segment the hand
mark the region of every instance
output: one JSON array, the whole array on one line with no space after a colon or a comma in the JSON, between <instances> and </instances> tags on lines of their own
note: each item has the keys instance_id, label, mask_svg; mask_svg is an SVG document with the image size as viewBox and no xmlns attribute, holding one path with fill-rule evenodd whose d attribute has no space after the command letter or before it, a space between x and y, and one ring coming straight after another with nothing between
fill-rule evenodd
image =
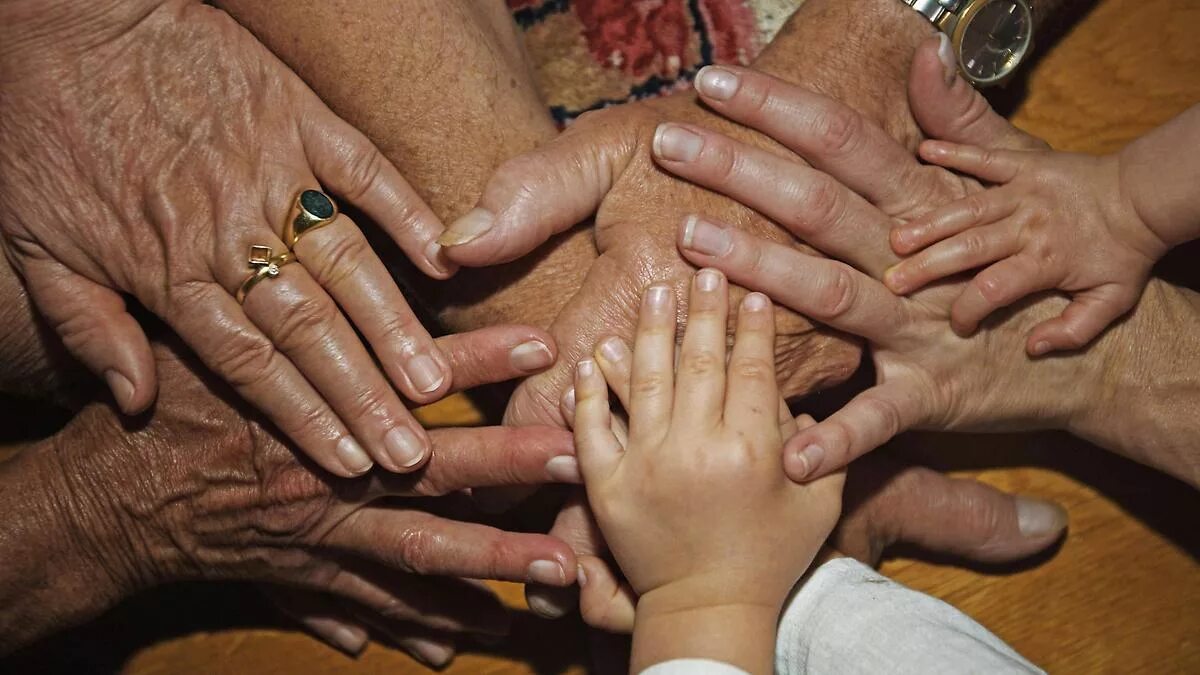
<instances>
[{"instance_id":1,"label":"hand","mask_svg":"<svg viewBox=\"0 0 1200 675\"><path fill-rule=\"evenodd\" d=\"M814 216L803 210L787 223L812 242L858 267L809 256L696 217L679 226L679 244L690 261L723 269L733 281L762 290L778 301L839 329L868 338L879 384L853 399L845 408L789 441L784 464L795 480L815 478L843 465L907 428L959 429L1042 428L1062 425L1089 389L1079 378L1077 358L1035 364L1015 347L1026 328L1062 306L1058 299L1046 299L998 327L965 340L949 330L949 310L962 287L952 284L928 289L909 298L897 298L877 281L888 264L877 244L857 247L829 227L852 222L860 241L884 242L896 218L877 204L899 204L918 195L935 205L979 188L934 167L923 167L865 121L847 122L855 114L816 94L741 68L730 73L738 82L733 94L711 104L725 116L767 132L829 173L827 177L703 130L693 129L703 145L692 160L660 157L663 168L740 199L768 215L788 209L791 202L778 196L817 189L824 196ZM969 110L978 95L946 81L935 39L919 49L913 75L914 109ZM836 115L834 126L854 132L835 145L813 144L806 125L793 125L785 112L799 110ZM1006 123L985 107L965 132L945 124L928 130L942 138L966 141L983 130L1004 130ZM889 157L869 174L855 170L868 157ZM916 203L899 211L909 218L921 215ZM995 136L1035 146L1009 132Z\"/></svg>"},{"instance_id":2,"label":"hand","mask_svg":"<svg viewBox=\"0 0 1200 675\"><path fill-rule=\"evenodd\" d=\"M950 310L951 323L957 334L970 335L987 315L1038 291L1056 289L1073 293L1074 299L1061 316L1034 326L1025 346L1030 356L1040 356L1057 349L1080 349L1138 302L1155 262L1167 251L1167 245L1143 222L1121 184L1118 156L1096 157L1044 151L991 150L939 141L925 141L919 151L925 160L998 185L947 205L892 230L892 247L900 255L912 255L886 272L884 282L894 293L907 294L943 277L988 266L968 283Z\"/></svg>"},{"instance_id":3,"label":"hand","mask_svg":"<svg viewBox=\"0 0 1200 675\"><path fill-rule=\"evenodd\" d=\"M278 255L287 250L280 233L297 193L323 184L379 222L423 271L443 278L453 270L441 261L433 242L442 230L439 221L368 140L328 110L300 80L227 15L199 2L143 0L100 11L66 2L41 12L30 2L5 2L0 16L15 32L28 23L38 23L0 54L6 92L0 105L0 135L7 150L0 159L3 245L35 303L72 353L108 382L122 410L130 414L145 409L155 397L154 363L146 337L119 295L129 293L173 328L204 362L326 469L342 476L362 475L375 462L395 472L414 471L429 457L430 440L391 386L419 404L441 398L451 387L449 362L411 312L399 290L354 223L346 215L301 237L294 249L299 261L253 288L240 306L233 295L253 270L246 262L250 245L265 245ZM368 339L371 352L359 341L355 327Z\"/></svg>"},{"instance_id":4,"label":"hand","mask_svg":"<svg viewBox=\"0 0 1200 675\"><path fill-rule=\"evenodd\" d=\"M675 303L671 287L656 284L646 292L639 318L628 388L620 371L609 380L627 393L628 433L619 435L612 430L605 378L591 359L579 361L576 377L575 438L590 503L611 550L639 599L634 643L633 670L673 658L705 656L760 673L771 666L774 626L786 595L812 561L835 522L840 508L841 477L823 479L802 489L786 477L778 460L783 438L779 415L784 406L773 374L774 319L769 300L759 293L746 295L737 314L735 340L726 362L727 287L721 273L704 269L695 276L691 291L689 320L675 369Z\"/></svg>"},{"instance_id":5,"label":"hand","mask_svg":"<svg viewBox=\"0 0 1200 675\"><path fill-rule=\"evenodd\" d=\"M735 341L726 367L727 288L722 274L706 269L695 276L691 292L689 321L680 350L678 373L674 373L676 315L672 289L664 285L651 286L644 297L634 344L628 401L629 437L623 444L611 430L605 382L594 360L586 359L578 363L575 390L575 438L590 503L617 562L639 595L684 588L697 604L714 595L726 602L779 603L807 566L837 519L841 478L813 483L809 489L793 490L777 459L783 441L778 424L779 398L773 371L774 320L769 301L759 293L745 296L738 314ZM781 530L790 533L785 547L779 548Z\"/></svg>"},{"instance_id":6,"label":"hand","mask_svg":"<svg viewBox=\"0 0 1200 675\"><path fill-rule=\"evenodd\" d=\"M158 367L166 383L153 415L143 427L130 431L103 405L88 406L59 436L26 451L6 467L2 484L34 486L22 494L40 505L29 512L49 511L53 525L31 531L71 550L72 555L50 555L40 563L32 554L42 541L29 533L21 548L28 560L9 559L3 567L16 574L22 560L38 569L29 573L85 587L70 593L47 581L45 598L28 577L22 587L0 581L0 586L29 602L4 598L15 624L0 622L3 645L12 646L33 636L32 631L62 628L62 615L81 621L133 592L165 582L183 579L232 579L268 582L334 596L377 624L403 633L410 624L443 635L460 632L504 633L508 621L495 597L467 579L500 579L566 585L574 582L577 561L567 544L546 535L510 533L477 523L462 490L493 485L532 484L579 479L569 432L544 428L495 428L434 430L435 458L419 472L403 476L377 472L362 480L333 478L307 464L257 424L249 421L170 353L160 349ZM439 340L461 387L527 374L511 364L511 351L531 341L550 342L543 332L519 327L499 327ZM23 491L0 490L14 499Z\"/></svg>"}]
</instances>

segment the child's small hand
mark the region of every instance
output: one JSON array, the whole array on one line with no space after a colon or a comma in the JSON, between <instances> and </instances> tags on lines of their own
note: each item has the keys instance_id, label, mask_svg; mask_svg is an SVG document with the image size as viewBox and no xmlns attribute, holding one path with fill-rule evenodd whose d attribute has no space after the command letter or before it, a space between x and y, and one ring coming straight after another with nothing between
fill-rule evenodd
<instances>
[{"instance_id":1,"label":"child's small hand","mask_svg":"<svg viewBox=\"0 0 1200 675\"><path fill-rule=\"evenodd\" d=\"M800 487L784 475L781 452L784 434L795 429L779 397L775 375L773 310L763 294L748 294L739 311L734 345L726 366L728 289L724 276L712 269L697 273L691 289L690 315L675 373L676 309L670 287L652 286L643 299L626 391L617 390L629 410L628 440L623 443L612 430L605 376L594 360L581 361L576 372L574 421L577 451L591 506L615 558L640 599L639 618L649 596L680 611L716 606L756 605L778 609L790 588L806 569L834 525L840 509L841 475ZM614 385L626 379L625 373L608 374ZM780 427L781 413L789 426Z\"/></svg>"},{"instance_id":2,"label":"child's small hand","mask_svg":"<svg viewBox=\"0 0 1200 675\"><path fill-rule=\"evenodd\" d=\"M1168 246L1147 227L1122 191L1116 156L1096 157L1055 152L991 151L939 141L926 141L919 150L923 159L998 184L894 229L891 235L893 249L902 256L924 249L894 266L885 276L885 284L895 293L906 294L940 278L987 265L964 290L952 307L952 325L958 334L970 334L988 314L1040 290L1058 289L1073 294L1073 300L1060 316L1037 325L1028 336L1027 350L1034 357L1054 350L1081 348L1137 303L1154 264L1166 251Z\"/></svg>"}]
</instances>

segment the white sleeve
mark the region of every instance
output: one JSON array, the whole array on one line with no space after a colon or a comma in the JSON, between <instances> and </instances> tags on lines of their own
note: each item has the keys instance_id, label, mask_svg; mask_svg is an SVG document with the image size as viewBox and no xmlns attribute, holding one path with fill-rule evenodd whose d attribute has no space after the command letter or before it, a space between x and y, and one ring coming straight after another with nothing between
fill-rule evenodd
<instances>
[{"instance_id":1,"label":"white sleeve","mask_svg":"<svg viewBox=\"0 0 1200 675\"><path fill-rule=\"evenodd\" d=\"M938 674L989 673L1039 673L1043 672L982 626L948 604L894 582L852 559L840 557L821 566L788 600L779 625L776 650L776 672L782 675L813 673L838 675L888 673Z\"/></svg>"},{"instance_id":2,"label":"white sleeve","mask_svg":"<svg viewBox=\"0 0 1200 675\"><path fill-rule=\"evenodd\" d=\"M707 659L677 659L656 664L641 671L640 675L750 675L741 669L725 663Z\"/></svg>"}]
</instances>

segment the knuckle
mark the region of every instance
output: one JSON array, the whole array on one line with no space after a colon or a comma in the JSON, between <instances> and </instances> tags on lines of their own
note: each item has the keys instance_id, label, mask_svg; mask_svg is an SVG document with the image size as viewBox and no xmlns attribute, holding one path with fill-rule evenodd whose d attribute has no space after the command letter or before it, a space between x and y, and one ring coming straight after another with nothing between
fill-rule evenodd
<instances>
[{"instance_id":1,"label":"knuckle","mask_svg":"<svg viewBox=\"0 0 1200 675\"><path fill-rule=\"evenodd\" d=\"M380 180L383 173L386 160L367 140L361 139L354 148L343 168L345 172L346 188L343 196L351 202L357 202L373 190Z\"/></svg>"},{"instance_id":2,"label":"knuckle","mask_svg":"<svg viewBox=\"0 0 1200 675\"><path fill-rule=\"evenodd\" d=\"M864 409L879 426L881 438L890 438L901 432L903 422L902 415L898 407L893 401L876 396L867 396L862 401Z\"/></svg>"},{"instance_id":3,"label":"knuckle","mask_svg":"<svg viewBox=\"0 0 1200 675\"><path fill-rule=\"evenodd\" d=\"M986 205L984 195L987 193L977 192L965 198L964 203L964 207L972 223L978 223L982 221L986 212Z\"/></svg>"},{"instance_id":4,"label":"knuckle","mask_svg":"<svg viewBox=\"0 0 1200 675\"><path fill-rule=\"evenodd\" d=\"M444 544L441 536L424 528L418 527L411 527L398 534L396 549L400 558L399 563L404 570L414 574L426 575L438 572L435 568L436 553Z\"/></svg>"},{"instance_id":5,"label":"knuckle","mask_svg":"<svg viewBox=\"0 0 1200 675\"><path fill-rule=\"evenodd\" d=\"M680 359L679 368L680 372L692 375L704 375L716 371L721 361L713 351L701 349L683 351Z\"/></svg>"},{"instance_id":6,"label":"knuckle","mask_svg":"<svg viewBox=\"0 0 1200 675\"><path fill-rule=\"evenodd\" d=\"M843 155L853 152L861 138L863 123L862 119L855 111L840 105L832 105L825 111L815 117L813 130L818 152L831 156Z\"/></svg>"},{"instance_id":7,"label":"knuckle","mask_svg":"<svg viewBox=\"0 0 1200 675\"><path fill-rule=\"evenodd\" d=\"M352 236L327 237L322 243L315 256L315 260L305 267L322 286L329 287L339 286L358 272L366 258L375 254L367 244L365 239L356 233Z\"/></svg>"},{"instance_id":8,"label":"knuckle","mask_svg":"<svg viewBox=\"0 0 1200 675\"><path fill-rule=\"evenodd\" d=\"M981 274L977 276L974 282L980 294L984 300L991 304L1003 303L1007 298L1011 291L1011 285L1005 276L999 274Z\"/></svg>"},{"instance_id":9,"label":"knuckle","mask_svg":"<svg viewBox=\"0 0 1200 675\"><path fill-rule=\"evenodd\" d=\"M838 224L845 209L844 199L840 185L830 177L824 174L814 174L810 179L797 186L796 200L800 210L797 220L801 223L806 223L810 232L819 229L828 229Z\"/></svg>"},{"instance_id":10,"label":"knuckle","mask_svg":"<svg viewBox=\"0 0 1200 675\"><path fill-rule=\"evenodd\" d=\"M290 352L307 349L330 338L334 331L334 318L336 311L329 298L318 296L306 296L292 299L282 310L274 328L273 335L276 342L283 351Z\"/></svg>"},{"instance_id":11,"label":"knuckle","mask_svg":"<svg viewBox=\"0 0 1200 675\"><path fill-rule=\"evenodd\" d=\"M954 117L954 121L951 126L953 132L960 134L975 130L988 118L991 108L986 99L977 92L971 90L971 95L960 103L960 113Z\"/></svg>"},{"instance_id":12,"label":"knuckle","mask_svg":"<svg viewBox=\"0 0 1200 675\"><path fill-rule=\"evenodd\" d=\"M814 300L815 311L818 319L825 321L834 320L846 314L853 306L856 300L857 292L850 269L842 264L837 264L830 275L820 281L815 289Z\"/></svg>"},{"instance_id":13,"label":"knuckle","mask_svg":"<svg viewBox=\"0 0 1200 675\"><path fill-rule=\"evenodd\" d=\"M634 394L646 397L656 397L662 395L670 385L671 381L670 375L666 372L649 372L641 375L631 383L631 389Z\"/></svg>"},{"instance_id":14,"label":"knuckle","mask_svg":"<svg viewBox=\"0 0 1200 675\"><path fill-rule=\"evenodd\" d=\"M753 357L736 357L730 360L729 369L730 374L740 379L755 382L768 382L775 377L774 364L761 358Z\"/></svg>"},{"instance_id":15,"label":"knuckle","mask_svg":"<svg viewBox=\"0 0 1200 675\"><path fill-rule=\"evenodd\" d=\"M237 388L252 386L273 376L277 350L271 341L262 336L253 335L241 330L222 341L222 345L213 356L211 365L214 371L218 372L232 385Z\"/></svg>"}]
</instances>

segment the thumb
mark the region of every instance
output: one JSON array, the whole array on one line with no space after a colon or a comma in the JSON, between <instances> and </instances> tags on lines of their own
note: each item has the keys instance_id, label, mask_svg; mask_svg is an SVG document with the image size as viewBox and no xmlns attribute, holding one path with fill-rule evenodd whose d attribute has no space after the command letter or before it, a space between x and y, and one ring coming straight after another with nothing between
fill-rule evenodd
<instances>
[{"instance_id":1,"label":"thumb","mask_svg":"<svg viewBox=\"0 0 1200 675\"><path fill-rule=\"evenodd\" d=\"M511 261L533 250L554 235L564 231L594 214L634 152L636 139L624 125L596 125L581 117L570 129L544 146L505 162L491 177L476 208L452 223L438 240L448 259L465 266L483 266Z\"/></svg>"},{"instance_id":2,"label":"thumb","mask_svg":"<svg viewBox=\"0 0 1200 675\"><path fill-rule=\"evenodd\" d=\"M68 351L91 371L104 378L122 412L133 415L145 410L155 399L157 388L154 359L147 337L139 324L126 310L124 301L120 294L71 271L55 260L25 261L21 269L32 300L60 337Z\"/></svg>"},{"instance_id":3,"label":"thumb","mask_svg":"<svg viewBox=\"0 0 1200 675\"><path fill-rule=\"evenodd\" d=\"M926 135L931 138L987 148L1030 149L1045 149L1049 147L1043 141L1016 128L1007 120L994 111L986 99L959 74L957 62L949 38L941 32L919 45L913 61L909 84L909 97L912 113Z\"/></svg>"}]
</instances>

